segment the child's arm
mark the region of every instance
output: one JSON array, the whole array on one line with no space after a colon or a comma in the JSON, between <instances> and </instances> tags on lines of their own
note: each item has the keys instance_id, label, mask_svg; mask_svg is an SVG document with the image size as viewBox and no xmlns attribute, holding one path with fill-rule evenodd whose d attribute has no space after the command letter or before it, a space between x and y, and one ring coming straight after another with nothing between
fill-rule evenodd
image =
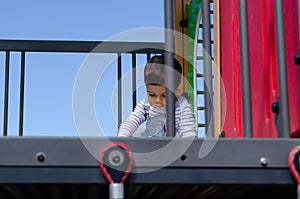
<instances>
[{"instance_id":1,"label":"child's arm","mask_svg":"<svg viewBox=\"0 0 300 199\"><path fill-rule=\"evenodd\" d=\"M181 106L181 113L179 129L179 133L181 136L182 137L196 137L197 135L196 130L195 117L191 106L188 102L187 100L182 100L181 103L180 108Z\"/></svg>"},{"instance_id":2,"label":"child's arm","mask_svg":"<svg viewBox=\"0 0 300 199\"><path fill-rule=\"evenodd\" d=\"M135 109L123 124L122 123L118 131L118 137L128 137L132 136L137 129L140 125L141 123L145 121L145 100L142 100L141 102L136 105Z\"/></svg>"}]
</instances>

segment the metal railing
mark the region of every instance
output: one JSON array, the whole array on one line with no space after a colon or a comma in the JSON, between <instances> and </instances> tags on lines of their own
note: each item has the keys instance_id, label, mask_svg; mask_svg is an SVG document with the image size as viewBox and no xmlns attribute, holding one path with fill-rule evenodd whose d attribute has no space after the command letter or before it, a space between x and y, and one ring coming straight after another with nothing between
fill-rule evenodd
<instances>
[{"instance_id":1,"label":"metal railing","mask_svg":"<svg viewBox=\"0 0 300 199\"><path fill-rule=\"evenodd\" d=\"M113 53L118 56L117 67L117 75L118 79L116 81L120 80L122 73L122 58L124 54L131 54L132 58L132 68L134 72L132 77L133 99L132 106L135 107L137 98L135 89L136 87L136 75L135 70L138 54L145 54L148 60L152 54L160 54L164 53L164 43L146 42L119 42L77 41L49 41L27 40L0 40L0 52L5 52L4 94L3 129L3 136L8 136L8 123L9 113L8 109L9 101L9 80L10 76L9 72L10 66L10 56L12 52L21 52L21 63L19 99L19 124L18 130L19 136L23 136L24 116L24 100L25 86L24 88L26 65L26 53L54 52L59 53ZM122 81L119 81L118 88L118 124L120 124L122 119ZM101 49L96 47L101 44Z\"/></svg>"},{"instance_id":2,"label":"metal railing","mask_svg":"<svg viewBox=\"0 0 300 199\"><path fill-rule=\"evenodd\" d=\"M284 26L283 4L282 0L274 0L275 25L276 29L276 42L277 58L278 78L278 82L280 97L279 103L281 108L280 119L280 124L282 125L282 129L278 129L278 137L290 138L290 128L288 93L287 81L286 60L286 55ZM242 83L242 99L243 103L242 107L243 115L243 125L244 137L252 137L252 113L251 94L250 87L251 83L250 81L249 62L248 29L247 6L246 0L239 0L239 6L240 28L241 29L240 34L241 61L241 67L242 75L241 73Z\"/></svg>"}]
</instances>

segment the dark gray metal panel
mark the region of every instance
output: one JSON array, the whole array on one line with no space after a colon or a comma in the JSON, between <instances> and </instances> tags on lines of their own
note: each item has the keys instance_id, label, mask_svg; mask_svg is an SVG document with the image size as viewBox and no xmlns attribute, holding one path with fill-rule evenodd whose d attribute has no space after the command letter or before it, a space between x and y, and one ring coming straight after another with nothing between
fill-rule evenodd
<instances>
[{"instance_id":1,"label":"dark gray metal panel","mask_svg":"<svg viewBox=\"0 0 300 199\"><path fill-rule=\"evenodd\" d=\"M140 154L148 154L161 149L162 153L156 153L157 160L162 160L168 158L163 150L170 142L176 146L169 155L177 151L181 152L177 158L169 165L165 165L162 161L152 162L134 160L136 168L151 167L155 168L164 166L175 167L212 167L216 168L221 167L231 167L276 168L288 168L287 159L290 151L296 146L300 144L299 139L204 139L197 139L193 140L185 139L150 139L128 138L123 139L114 137L110 137L111 142L120 141L127 145L134 153L133 158ZM84 138L48 137L44 138L34 137L0 137L0 165L5 166L86 166L98 166L98 155L103 147L109 142L106 138ZM199 153L202 149L211 150L207 155L200 158ZM37 155L42 152L45 156L45 160L42 162L37 161ZM269 161L267 167L261 164L261 158L265 158ZM180 151L187 149L186 151Z\"/></svg>"},{"instance_id":2,"label":"dark gray metal panel","mask_svg":"<svg viewBox=\"0 0 300 199\"><path fill-rule=\"evenodd\" d=\"M161 157L157 157L157 162L138 161L134 155L134 165L133 170L126 182L136 184L254 184L265 184L280 185L287 184L294 185L295 183L289 170L287 162L289 152L300 143L298 139L211 139L207 140L199 139L195 139L188 148L179 158L169 165L164 165L163 160L167 159L169 154L165 154ZM94 149L99 154L103 147L107 144L107 140L103 138L89 138L81 139L77 138L53 137L44 138L34 137L0 137L0 183L4 184L21 183L61 183L66 184L70 183L81 184L106 183L99 168L99 163L96 156L92 155ZM113 137L110 141L115 142L117 141L125 144L135 153L142 153L146 154L160 149L172 141L172 139L122 139ZM199 151L201 147L206 147L215 142L217 141L211 151L204 157L199 159ZM183 139L173 139L178 149L182 149L190 141ZM261 165L261 159L263 157L268 160L268 165ZM38 154L44 154L44 161L38 161ZM86 146L94 148L93 150L86 148Z\"/></svg>"}]
</instances>

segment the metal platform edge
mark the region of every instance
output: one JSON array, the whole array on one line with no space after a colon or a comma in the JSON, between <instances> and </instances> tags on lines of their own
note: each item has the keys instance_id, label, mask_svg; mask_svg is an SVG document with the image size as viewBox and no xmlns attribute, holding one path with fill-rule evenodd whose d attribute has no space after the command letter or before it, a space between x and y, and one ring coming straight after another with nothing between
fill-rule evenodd
<instances>
[{"instance_id":1,"label":"metal platform edge","mask_svg":"<svg viewBox=\"0 0 300 199\"><path fill-rule=\"evenodd\" d=\"M149 139L127 138L123 139L114 137L108 138L99 137L95 138L63 137L0 137L0 184L32 183L37 184L105 184L106 182L99 168L98 154L105 145L110 142L121 142L127 145L133 153L133 170L126 183L133 184L252 184L275 185L296 185L288 167L288 156L291 150L299 144L300 139L231 139L227 138L217 139ZM177 147L169 152L166 146ZM41 154L44 159L39 159Z\"/></svg>"}]
</instances>

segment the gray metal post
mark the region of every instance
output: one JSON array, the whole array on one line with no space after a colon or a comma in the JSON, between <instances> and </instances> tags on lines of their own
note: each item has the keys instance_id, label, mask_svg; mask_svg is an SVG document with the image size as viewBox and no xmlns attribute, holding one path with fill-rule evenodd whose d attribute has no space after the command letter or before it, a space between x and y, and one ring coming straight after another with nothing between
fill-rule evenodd
<instances>
[{"instance_id":1,"label":"gray metal post","mask_svg":"<svg viewBox=\"0 0 300 199\"><path fill-rule=\"evenodd\" d=\"M174 65L173 57L174 47L174 31L173 33L174 25L174 0L165 0L165 54L165 64L167 68L169 67L173 67ZM174 101L175 97L173 92L174 90L174 82L173 80L174 78L172 73L166 72L166 94L167 100L166 98L167 117L167 136L175 137L175 110Z\"/></svg>"},{"instance_id":2,"label":"gray metal post","mask_svg":"<svg viewBox=\"0 0 300 199\"><path fill-rule=\"evenodd\" d=\"M136 59L136 53L132 53L132 87L133 91L132 98L132 111L134 111L137 101L137 97L136 84L136 64L137 66Z\"/></svg>"},{"instance_id":3,"label":"gray metal post","mask_svg":"<svg viewBox=\"0 0 300 199\"><path fill-rule=\"evenodd\" d=\"M243 127L244 137L248 137L248 138L252 137L252 116L251 97L250 78L249 61L248 40L248 28L247 7L247 1L245 0L239 0L239 14L240 36L240 46L241 58L242 92L242 99L243 121Z\"/></svg>"},{"instance_id":4,"label":"gray metal post","mask_svg":"<svg viewBox=\"0 0 300 199\"><path fill-rule=\"evenodd\" d=\"M9 93L9 77L10 59L10 51L6 51L5 68L5 83L4 100L4 104L3 127L3 136L7 136L8 124L8 115Z\"/></svg>"},{"instance_id":5,"label":"gray metal post","mask_svg":"<svg viewBox=\"0 0 300 199\"><path fill-rule=\"evenodd\" d=\"M284 24L283 7L282 0L274 0L275 15L276 33L276 41L277 63L278 72L279 90L280 97L279 104L279 115L281 126L280 124L281 128L278 134L279 137L283 137L287 138L290 137L290 128L289 123L290 119L289 114L288 89L287 83L286 64L286 56L285 54L286 50L285 41Z\"/></svg>"},{"instance_id":6,"label":"gray metal post","mask_svg":"<svg viewBox=\"0 0 300 199\"><path fill-rule=\"evenodd\" d=\"M209 137L214 137L214 128L213 109L213 105L212 101L213 101L212 75L211 54L211 45L210 40L211 42L210 17L210 0L203 0L203 45L205 50L204 55L204 70L205 92L205 122L207 126L206 127L206 136Z\"/></svg>"},{"instance_id":7,"label":"gray metal post","mask_svg":"<svg viewBox=\"0 0 300 199\"><path fill-rule=\"evenodd\" d=\"M21 54L21 65L20 82L20 98L19 115L19 136L23 136L23 131L24 123L23 125L24 117L24 98L25 80L25 51L22 51Z\"/></svg>"},{"instance_id":8,"label":"gray metal post","mask_svg":"<svg viewBox=\"0 0 300 199\"><path fill-rule=\"evenodd\" d=\"M121 80L122 76L122 56L121 58L122 54L121 53L117 53L118 58L117 59L117 70L118 86L118 125L119 127L121 123L122 125L122 78Z\"/></svg>"}]
</instances>

